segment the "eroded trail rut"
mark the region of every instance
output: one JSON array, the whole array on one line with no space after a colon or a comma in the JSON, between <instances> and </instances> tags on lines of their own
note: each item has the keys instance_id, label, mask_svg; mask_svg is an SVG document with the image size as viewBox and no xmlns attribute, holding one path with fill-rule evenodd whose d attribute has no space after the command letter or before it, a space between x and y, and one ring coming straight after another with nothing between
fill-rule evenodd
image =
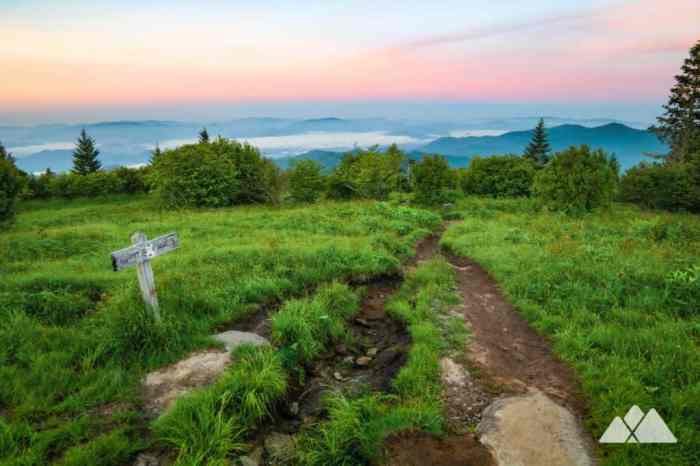
<instances>
[{"instance_id":1,"label":"eroded trail rut","mask_svg":"<svg viewBox=\"0 0 700 466\"><path fill-rule=\"evenodd\" d=\"M592 439L582 428L580 421L585 413L585 407L574 371L553 353L549 342L534 330L506 299L494 279L477 262L439 250L439 233L418 246L418 261L429 259L441 253L455 269L462 305L452 310L462 314L472 333L461 364L443 359L444 394L449 428L457 432L442 439L437 439L422 433L406 434L389 439L387 445L389 465L450 465L585 466L596 464Z\"/></svg>"},{"instance_id":2,"label":"eroded trail rut","mask_svg":"<svg viewBox=\"0 0 700 466\"><path fill-rule=\"evenodd\" d=\"M444 404L449 435L439 438L423 433L404 433L390 437L385 443L385 456L380 460L394 466L458 465L487 466L587 466L595 464L593 443L579 423L586 411L574 372L553 354L550 343L530 327L513 306L507 302L497 284L479 264L467 258L458 257L439 249L442 230L417 243L415 258L403 265L408 271L423 261L442 255L454 268L462 301L450 311L453 316L462 316L472 333L464 352L441 359ZM351 394L369 387L376 391L391 391L391 381L406 361L411 342L405 326L387 316L384 305L401 286L402 276L378 277L371 282L352 284L367 287L360 311L348 324L352 337L347 344L337 344L306 368L302 384L290 387L289 394L272 421L261 428L252 442L256 447L251 455L256 464L266 464L272 448L285 447L295 433L324 418L322 396L332 390ZM270 316L279 308L279 304L264 307L228 329L270 337ZM199 353L190 358L216 357L226 364L229 355L221 350ZM207 384L207 380L184 387L188 389Z\"/></svg>"}]
</instances>

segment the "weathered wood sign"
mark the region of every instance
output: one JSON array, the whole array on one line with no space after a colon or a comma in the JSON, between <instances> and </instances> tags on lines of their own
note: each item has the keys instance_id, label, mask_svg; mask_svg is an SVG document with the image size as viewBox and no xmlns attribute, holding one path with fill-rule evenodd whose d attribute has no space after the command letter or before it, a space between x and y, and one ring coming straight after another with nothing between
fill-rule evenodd
<instances>
[{"instance_id":1,"label":"weathered wood sign","mask_svg":"<svg viewBox=\"0 0 700 466\"><path fill-rule=\"evenodd\" d=\"M165 254L177 248L179 243L176 233L171 233L149 240L144 233L138 232L131 236L132 246L113 252L111 256L113 270L118 271L132 266L136 267L140 287L145 304L153 313L155 319L160 320L159 308L154 277L150 262L152 258Z\"/></svg>"}]
</instances>

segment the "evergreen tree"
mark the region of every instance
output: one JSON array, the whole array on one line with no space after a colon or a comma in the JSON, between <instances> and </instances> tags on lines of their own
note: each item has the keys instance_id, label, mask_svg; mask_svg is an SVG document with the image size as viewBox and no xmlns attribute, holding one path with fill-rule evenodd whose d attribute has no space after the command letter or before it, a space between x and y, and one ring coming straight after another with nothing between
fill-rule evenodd
<instances>
[{"instance_id":1,"label":"evergreen tree","mask_svg":"<svg viewBox=\"0 0 700 466\"><path fill-rule=\"evenodd\" d=\"M0 143L0 160L6 160L14 164L15 160L11 153L7 152L5 148L1 142Z\"/></svg>"},{"instance_id":2,"label":"evergreen tree","mask_svg":"<svg viewBox=\"0 0 700 466\"><path fill-rule=\"evenodd\" d=\"M98 159L99 152L95 147L95 140L86 133L85 129L83 129L76 145L76 148L73 153L73 167L72 172L79 175L84 175L98 171L101 167L101 163Z\"/></svg>"},{"instance_id":3,"label":"evergreen tree","mask_svg":"<svg viewBox=\"0 0 700 466\"><path fill-rule=\"evenodd\" d=\"M202 144L206 144L210 142L210 140L208 132L206 128L203 128L199 133L199 143Z\"/></svg>"},{"instance_id":4,"label":"evergreen tree","mask_svg":"<svg viewBox=\"0 0 700 466\"><path fill-rule=\"evenodd\" d=\"M158 143L156 143L155 149L151 152L151 156L149 162L152 166L162 154L162 152L160 148Z\"/></svg>"},{"instance_id":5,"label":"evergreen tree","mask_svg":"<svg viewBox=\"0 0 700 466\"><path fill-rule=\"evenodd\" d=\"M532 139L530 143L527 147L523 156L525 158L531 161L536 167L543 167L549 160L550 145L548 143L546 131L543 119L540 120L534 130Z\"/></svg>"},{"instance_id":6,"label":"evergreen tree","mask_svg":"<svg viewBox=\"0 0 700 466\"><path fill-rule=\"evenodd\" d=\"M676 83L672 88L668 103L664 105L665 113L657 119L657 125L650 128L661 140L670 146L671 152L665 157L668 162L685 162L690 160L694 154L700 153L700 40L690 49L690 55L684 62L681 68L681 73L675 77Z\"/></svg>"}]
</instances>

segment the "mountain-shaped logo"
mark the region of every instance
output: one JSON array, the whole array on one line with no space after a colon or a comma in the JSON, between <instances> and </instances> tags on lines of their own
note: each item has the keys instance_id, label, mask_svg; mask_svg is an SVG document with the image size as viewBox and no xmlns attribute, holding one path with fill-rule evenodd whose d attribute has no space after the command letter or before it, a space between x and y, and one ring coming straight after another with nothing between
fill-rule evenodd
<instances>
[{"instance_id":1,"label":"mountain-shaped logo","mask_svg":"<svg viewBox=\"0 0 700 466\"><path fill-rule=\"evenodd\" d=\"M646 415L638 406L634 405L629 410L622 420L619 416L616 416L598 441L601 443L678 443L676 438L658 413L654 408L650 409Z\"/></svg>"}]
</instances>

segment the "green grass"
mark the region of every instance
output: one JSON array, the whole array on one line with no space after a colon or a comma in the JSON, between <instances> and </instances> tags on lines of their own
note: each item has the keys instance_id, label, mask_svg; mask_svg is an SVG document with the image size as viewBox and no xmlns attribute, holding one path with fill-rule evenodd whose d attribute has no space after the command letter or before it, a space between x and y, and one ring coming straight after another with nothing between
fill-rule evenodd
<instances>
[{"instance_id":1,"label":"green grass","mask_svg":"<svg viewBox=\"0 0 700 466\"><path fill-rule=\"evenodd\" d=\"M159 210L149 198L136 196L89 201L47 201L21 204L16 224L0 234L0 410L0 465L82 461L80 454L100 456L98 464L124 464L124 458L100 454L105 445L129 441L126 457L145 447L142 415L140 409L140 380L146 371L175 361L191 350L215 345L207 336L217 327L244 317L259 305L305 294L323 284L340 280L361 279L398 271L401 260L413 254L412 245L440 222L439 217L428 211L368 202L324 203L306 207L278 208L262 206L212 210ZM133 270L112 272L108 253L128 245L130 235L140 229L150 237L176 230L182 243L180 249L153 261L163 320L156 323L144 310ZM208 419L192 420L215 432L235 432L238 425L217 424L215 412ZM251 400L249 416L262 406Z\"/></svg>"},{"instance_id":2,"label":"green grass","mask_svg":"<svg viewBox=\"0 0 700 466\"><path fill-rule=\"evenodd\" d=\"M700 465L700 278L700 218L689 215L645 212L632 207L617 205L610 210L574 218L538 211L529 200L507 200L467 199L459 206L465 220L450 227L443 238L443 244L458 254L470 256L486 267L504 288L509 298L538 330L552 338L556 352L575 367L580 377L592 411L585 424L597 439L615 416L622 416L636 403L644 410L656 408L679 440L677 445L626 445L602 447L605 465Z\"/></svg>"},{"instance_id":3,"label":"green grass","mask_svg":"<svg viewBox=\"0 0 700 466\"><path fill-rule=\"evenodd\" d=\"M439 358L450 349L463 350L467 334L462 320L459 329L454 321L442 318L450 307L460 300L455 290L455 279L453 271L444 259L435 259L422 264L407 276L400 290L387 302L387 309L392 317L403 321L407 324L412 340L407 362L400 370L393 382L393 391L389 394L367 392L357 397L349 397L341 393L333 393L326 400L328 420L301 435L298 461L302 464L317 465L346 465L367 464L381 457L383 441L393 433L409 430L420 430L438 434L444 433L445 426L442 406ZM457 330L449 339L445 338L448 332Z\"/></svg>"}]
</instances>

